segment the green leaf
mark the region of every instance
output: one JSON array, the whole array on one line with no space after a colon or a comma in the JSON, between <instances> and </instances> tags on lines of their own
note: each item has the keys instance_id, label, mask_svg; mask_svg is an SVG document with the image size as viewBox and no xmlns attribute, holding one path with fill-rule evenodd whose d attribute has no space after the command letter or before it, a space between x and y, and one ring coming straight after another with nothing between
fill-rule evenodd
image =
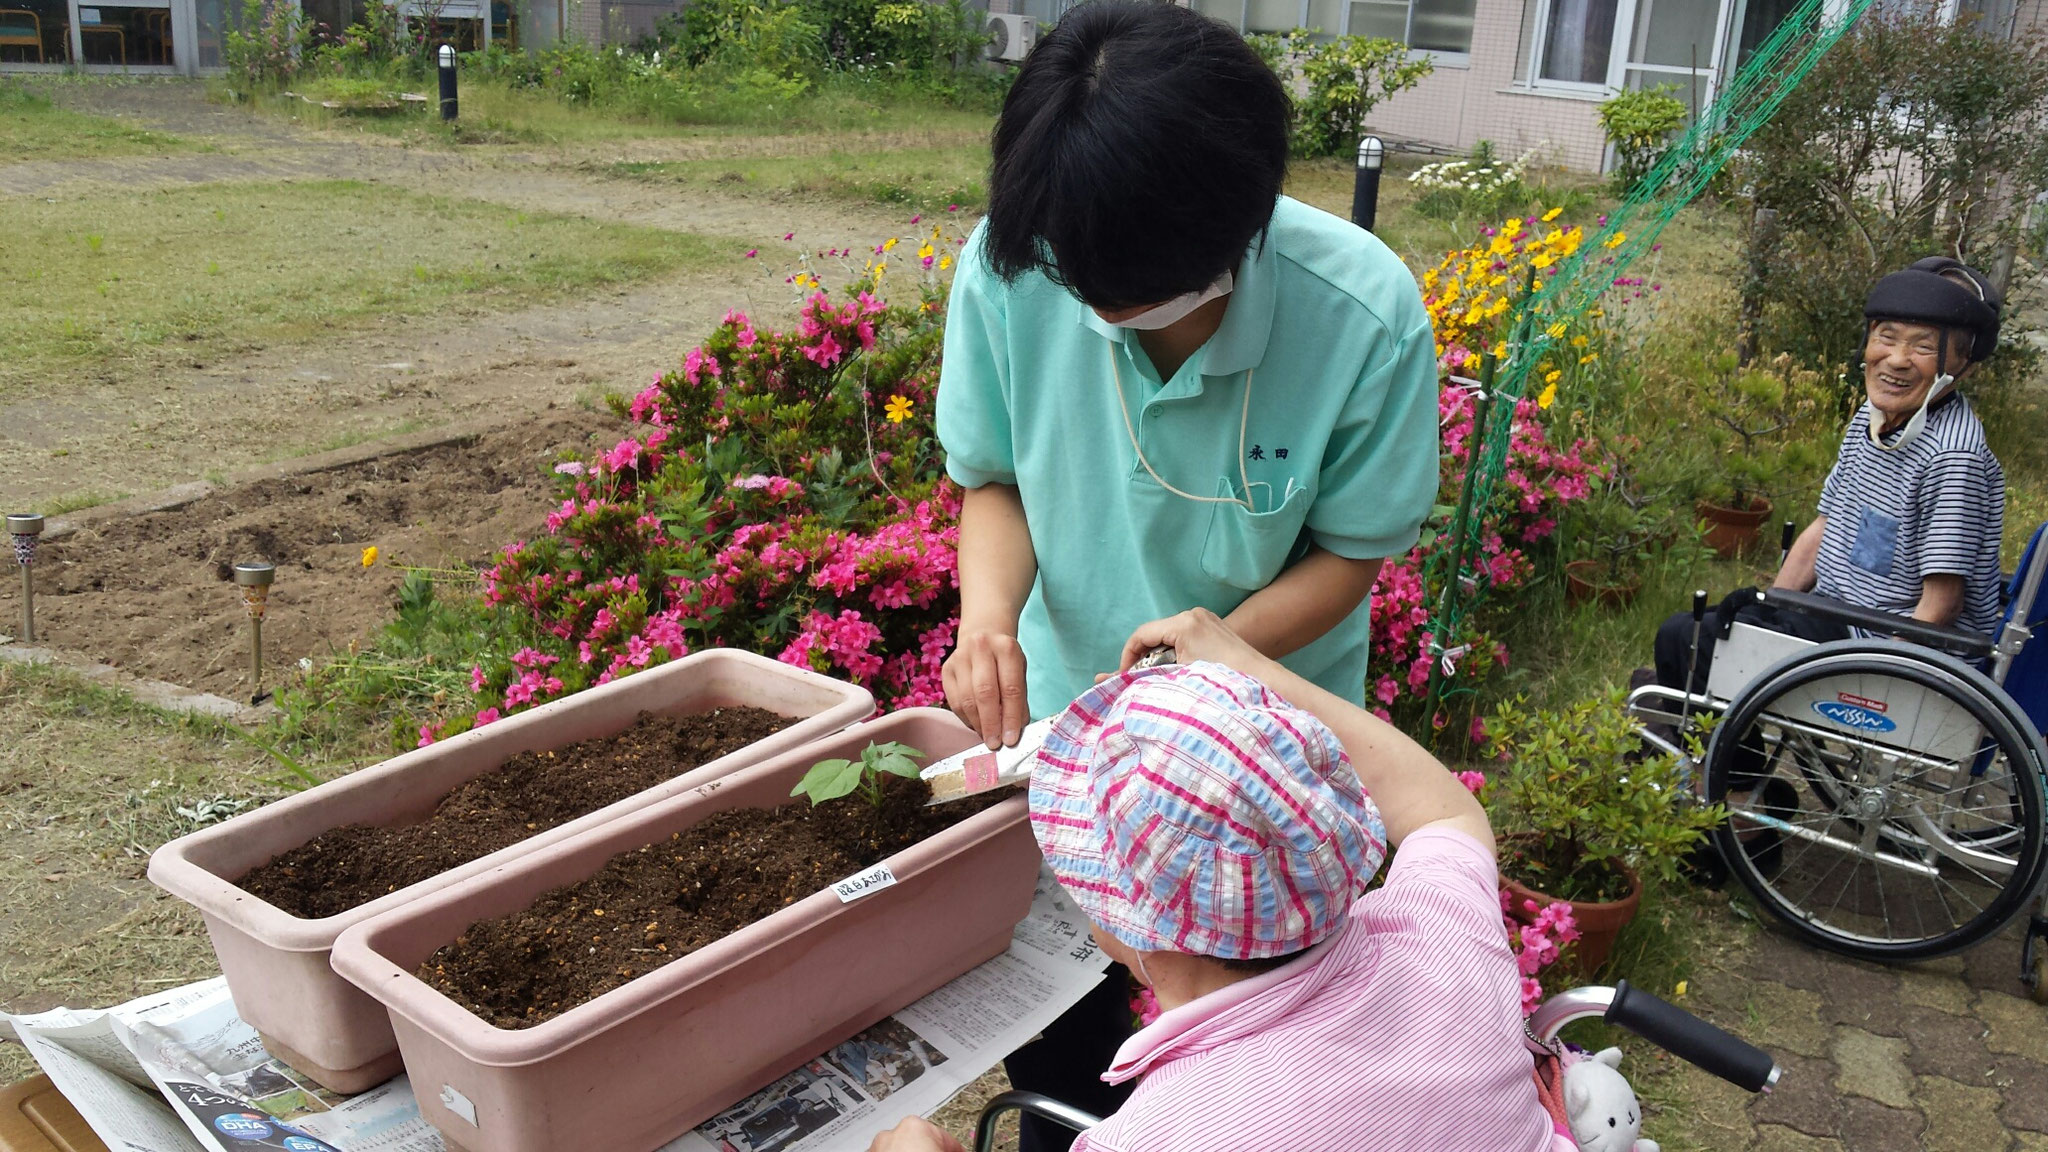
<instances>
[{"instance_id":1,"label":"green leaf","mask_svg":"<svg viewBox=\"0 0 2048 1152\"><path fill-rule=\"evenodd\" d=\"M890 742L882 744L871 744L862 752L863 761L878 772L887 772L907 778L918 778L921 774L921 766L918 761L924 754L917 749L898 742Z\"/></svg>"},{"instance_id":2,"label":"green leaf","mask_svg":"<svg viewBox=\"0 0 2048 1152\"><path fill-rule=\"evenodd\" d=\"M842 759L828 759L815 764L792 791L791 796L807 795L814 805L850 794L860 782L863 775L863 766L861 762Z\"/></svg>"}]
</instances>

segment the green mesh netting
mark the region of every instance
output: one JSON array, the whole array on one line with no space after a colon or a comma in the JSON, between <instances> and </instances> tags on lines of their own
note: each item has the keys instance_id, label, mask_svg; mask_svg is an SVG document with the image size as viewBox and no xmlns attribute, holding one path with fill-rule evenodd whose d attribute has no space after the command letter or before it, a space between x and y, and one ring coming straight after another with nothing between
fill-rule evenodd
<instances>
[{"instance_id":1,"label":"green mesh netting","mask_svg":"<svg viewBox=\"0 0 2048 1152\"><path fill-rule=\"evenodd\" d=\"M1606 224L1551 274L1534 280L1521 298L1503 361L1484 359L1467 476L1446 542L1429 555L1422 578L1437 600L1429 623L1435 664L1426 697L1425 716L1435 717L1443 700L1473 690L1457 680L1455 658L1468 618L1487 593L1487 575L1466 562L1479 553L1479 540L1488 531L1496 488L1505 469L1514 412L1537 365L1553 350L1555 332L1572 329L1634 261L1653 245L1666 224L1704 189L1748 137L1768 121L1791 92L1870 4L1870 0L1804 0L1751 56L1698 119L1608 217Z\"/></svg>"}]
</instances>

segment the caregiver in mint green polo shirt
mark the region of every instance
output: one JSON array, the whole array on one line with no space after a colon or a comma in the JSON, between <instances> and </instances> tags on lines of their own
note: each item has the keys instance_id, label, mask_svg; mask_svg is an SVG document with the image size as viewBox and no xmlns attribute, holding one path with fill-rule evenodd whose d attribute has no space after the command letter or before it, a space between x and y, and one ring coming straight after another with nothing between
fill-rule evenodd
<instances>
[{"instance_id":1,"label":"caregiver in mint green polo shirt","mask_svg":"<svg viewBox=\"0 0 2048 1152\"><path fill-rule=\"evenodd\" d=\"M963 604L960 648L946 670L949 702L988 738L1013 743L1023 720L1057 712L1118 664L1124 640L1141 624L1198 606L1213 610L1260 650L1345 700L1364 700L1372 583L1381 561L1411 549L1437 493L1437 366L1433 332L1412 273L1380 241L1346 221L1283 196L1228 280L1183 319L1160 331L1116 326L1149 309L1093 309L1040 272L1003 282L983 260L984 224L967 242L952 289L935 415L951 478L966 489L960 562ZM986 669L995 670L997 708L976 705L988 699ZM1020 664L1028 700L1015 697Z\"/></svg>"}]
</instances>

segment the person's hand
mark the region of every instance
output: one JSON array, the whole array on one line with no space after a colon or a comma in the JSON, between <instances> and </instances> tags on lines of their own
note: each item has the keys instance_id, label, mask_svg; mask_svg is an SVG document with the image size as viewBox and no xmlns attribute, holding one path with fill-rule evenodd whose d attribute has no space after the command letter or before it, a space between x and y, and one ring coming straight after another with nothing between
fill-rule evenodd
<instances>
[{"instance_id":1,"label":"person's hand","mask_svg":"<svg viewBox=\"0 0 2048 1152\"><path fill-rule=\"evenodd\" d=\"M876 1135L869 1147L869 1152L967 1152L964 1146L947 1132L921 1117L912 1116L905 1119L894 1128Z\"/></svg>"},{"instance_id":2,"label":"person's hand","mask_svg":"<svg viewBox=\"0 0 2048 1152\"><path fill-rule=\"evenodd\" d=\"M980 734L990 749L1016 744L1029 719L1025 684L1026 659L1013 634L988 630L961 631L954 653L942 665L942 680L947 703L961 720Z\"/></svg>"},{"instance_id":3,"label":"person's hand","mask_svg":"<svg viewBox=\"0 0 2048 1152\"><path fill-rule=\"evenodd\" d=\"M1272 662L1235 633L1223 620L1207 609L1200 607L1141 625L1125 643L1118 671L1127 671L1150 650L1162 646L1174 649L1176 663L1188 664L1200 661L1217 662L1257 678Z\"/></svg>"}]
</instances>

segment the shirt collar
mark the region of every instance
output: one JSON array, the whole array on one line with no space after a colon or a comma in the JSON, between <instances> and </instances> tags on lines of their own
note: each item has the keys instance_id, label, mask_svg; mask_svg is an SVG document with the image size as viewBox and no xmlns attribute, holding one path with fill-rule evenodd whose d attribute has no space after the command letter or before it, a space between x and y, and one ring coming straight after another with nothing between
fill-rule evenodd
<instances>
[{"instance_id":1,"label":"shirt collar","mask_svg":"<svg viewBox=\"0 0 2048 1152\"><path fill-rule=\"evenodd\" d=\"M1236 270L1234 286L1220 326L1200 351L1202 376L1225 376L1255 368L1263 360L1270 338L1277 296L1278 258L1273 232L1270 224L1264 235L1257 237ZM1093 309L1075 300L1079 323L1118 345L1127 344L1133 332L1104 322Z\"/></svg>"},{"instance_id":2,"label":"shirt collar","mask_svg":"<svg viewBox=\"0 0 2048 1152\"><path fill-rule=\"evenodd\" d=\"M1144 1074L1167 1062L1214 1048L1222 1043L1261 1030L1323 985L1317 965L1350 928L1348 919L1344 927L1284 966L1240 980L1166 1012L1124 1042L1102 1079L1110 1084L1121 1083Z\"/></svg>"}]
</instances>

